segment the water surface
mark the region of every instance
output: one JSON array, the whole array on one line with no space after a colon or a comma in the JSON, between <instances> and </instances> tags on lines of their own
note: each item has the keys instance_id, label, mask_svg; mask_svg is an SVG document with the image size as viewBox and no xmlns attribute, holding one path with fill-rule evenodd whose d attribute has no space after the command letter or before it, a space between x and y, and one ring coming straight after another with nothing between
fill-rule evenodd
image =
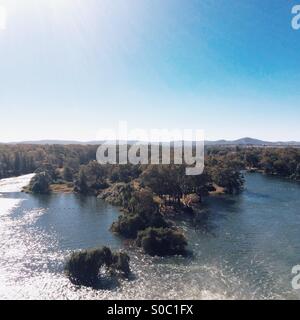
<instances>
[{"instance_id":1,"label":"water surface","mask_svg":"<svg viewBox=\"0 0 300 320\"><path fill-rule=\"evenodd\" d=\"M206 200L203 214L196 217L177 221L185 230L194 254L194 258L152 258L144 255L108 230L111 224L119 214L119 210L94 197L82 197L72 194L55 194L48 196L38 196L28 195L20 192L22 186L27 184L31 176L0 180L0 298L25 299L215 299L300 299L300 292L292 289L291 284L293 266L300 263L300 210L299 184L258 174L246 174L246 190L239 196L222 196L211 198ZM72 250L99 246L107 245L114 249L125 248L131 256L131 265L135 278L131 281L126 281L118 288L111 291L103 290L95 290L73 286L63 274L64 261Z\"/></svg>"}]
</instances>

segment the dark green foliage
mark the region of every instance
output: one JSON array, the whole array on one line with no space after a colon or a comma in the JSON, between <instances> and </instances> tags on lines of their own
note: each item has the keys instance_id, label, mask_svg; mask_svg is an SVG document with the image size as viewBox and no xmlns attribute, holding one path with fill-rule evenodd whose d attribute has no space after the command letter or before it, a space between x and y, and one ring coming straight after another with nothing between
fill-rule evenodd
<instances>
[{"instance_id":1,"label":"dark green foliage","mask_svg":"<svg viewBox=\"0 0 300 320\"><path fill-rule=\"evenodd\" d=\"M52 165L55 169L60 168L66 165L70 166L74 170L78 171L80 165L87 164L96 158L96 154L97 146L81 145L36 145L24 144L18 145L0 144L0 179L3 178L25 174L32 173L40 167L42 172L46 169L41 167L45 164Z\"/></svg>"},{"instance_id":2,"label":"dark green foliage","mask_svg":"<svg viewBox=\"0 0 300 320\"><path fill-rule=\"evenodd\" d=\"M110 203L114 205L122 207L126 210L129 206L129 202L131 198L133 192L133 188L130 184L120 183L115 183L109 188L101 192L100 197Z\"/></svg>"},{"instance_id":3,"label":"dark green foliage","mask_svg":"<svg viewBox=\"0 0 300 320\"><path fill-rule=\"evenodd\" d=\"M143 230L149 227L165 227L169 225L162 216L162 215L158 213L148 214L139 214L129 213L120 215L117 221L112 224L111 229L113 232L121 234L125 237L135 239L139 231Z\"/></svg>"},{"instance_id":4,"label":"dark green foliage","mask_svg":"<svg viewBox=\"0 0 300 320\"><path fill-rule=\"evenodd\" d=\"M18 175L23 171L22 165L21 158L21 157L19 152L18 151L15 155L14 164L14 170L17 176Z\"/></svg>"},{"instance_id":5,"label":"dark green foliage","mask_svg":"<svg viewBox=\"0 0 300 320\"><path fill-rule=\"evenodd\" d=\"M111 172L109 174L110 181L114 183L118 182L122 182L127 183L135 179L139 176L141 172L140 167L136 165L132 165L128 164L129 165L116 165L111 168Z\"/></svg>"},{"instance_id":6,"label":"dark green foliage","mask_svg":"<svg viewBox=\"0 0 300 320\"><path fill-rule=\"evenodd\" d=\"M125 215L123 214L119 216L117 221L113 222L113 223L111 227L111 231L119 234L125 236L123 237L132 238L136 238L138 231L141 230L145 229L145 224L143 220L139 215L135 214L127 214Z\"/></svg>"},{"instance_id":7,"label":"dark green foliage","mask_svg":"<svg viewBox=\"0 0 300 320\"><path fill-rule=\"evenodd\" d=\"M135 179L139 176L140 170L138 166L128 165L99 165L96 161L92 161L86 165L81 166L80 172L84 174L85 178L86 185L89 193L98 194L102 190L109 187L109 182L116 184L121 187L131 181ZM116 202L120 201L120 205L125 206L125 202L131 198L126 196L126 190L121 190L122 195L124 195L124 199L117 200L117 198L115 195L113 201ZM78 184L80 176L78 175L77 183L74 184L77 186L76 191L80 193L84 193L81 191L87 189L85 188L80 188ZM130 193L131 191L126 187Z\"/></svg>"},{"instance_id":8,"label":"dark green foliage","mask_svg":"<svg viewBox=\"0 0 300 320\"><path fill-rule=\"evenodd\" d=\"M122 199L122 207L128 211L127 213L120 215L117 221L112 224L111 230L124 236L130 238L136 238L138 231L143 230L148 227L166 227L168 224L159 212L158 205L154 202L153 198L153 194L150 190L142 189L138 191L134 191L132 188L127 185L127 188L123 188L121 193L119 194L119 198Z\"/></svg>"},{"instance_id":9,"label":"dark green foliage","mask_svg":"<svg viewBox=\"0 0 300 320\"><path fill-rule=\"evenodd\" d=\"M58 179L59 179L59 175L57 170L56 167L48 163L43 163L42 165L38 167L35 171L35 173L41 173L46 172L53 183L54 182Z\"/></svg>"},{"instance_id":10,"label":"dark green foliage","mask_svg":"<svg viewBox=\"0 0 300 320\"><path fill-rule=\"evenodd\" d=\"M153 197L154 196L152 191L150 190L144 189L140 189L137 191L132 191L132 192L129 199L127 208L129 212L145 215L145 216L150 215L154 215L158 213L159 209L157 203L154 202Z\"/></svg>"},{"instance_id":11,"label":"dark green foliage","mask_svg":"<svg viewBox=\"0 0 300 320\"><path fill-rule=\"evenodd\" d=\"M245 159L245 164L247 167L256 168L258 167L260 160L260 154L254 150L248 150L245 152L244 161Z\"/></svg>"},{"instance_id":12,"label":"dark green foliage","mask_svg":"<svg viewBox=\"0 0 300 320\"><path fill-rule=\"evenodd\" d=\"M98 191L108 187L107 182L106 184L105 169L106 168L95 161L92 161L86 165L82 165L80 168L77 179L75 181L75 191L79 193L86 194L90 193L91 194L97 194Z\"/></svg>"},{"instance_id":13,"label":"dark green foliage","mask_svg":"<svg viewBox=\"0 0 300 320\"><path fill-rule=\"evenodd\" d=\"M4 144L0 146L0 179L34 172L39 167L41 172L47 170L54 182L57 177L53 176L50 169L42 166L51 165L55 170L66 167L70 167L76 175L79 171L80 164L86 166L91 162L95 162L97 146L93 145L10 145ZM238 169L245 168L255 168L263 171L268 174L272 174L299 180L297 173L297 167L300 162L300 148L260 148L213 147L207 147L205 163L207 173L216 166L225 161L232 164L240 164ZM153 192L159 195L168 195L170 192L175 194L176 188L176 176L167 171L173 166L153 166L127 165L123 166L111 165L102 166L94 170L89 168L86 173L89 187L103 187L104 180L108 180L114 182L123 182L127 183L142 176L143 181L145 185L151 188ZM174 166L180 174L180 166ZM71 181L70 175L67 181Z\"/></svg>"},{"instance_id":14,"label":"dark green foliage","mask_svg":"<svg viewBox=\"0 0 300 320\"><path fill-rule=\"evenodd\" d=\"M131 184L120 183L116 183L106 190L101 193L100 197L105 200L114 205L121 206L125 210L131 213L137 213L154 214L159 211L158 205L154 202L153 197L153 191L145 189L141 189L135 190Z\"/></svg>"},{"instance_id":15,"label":"dark green foliage","mask_svg":"<svg viewBox=\"0 0 300 320\"><path fill-rule=\"evenodd\" d=\"M131 271L130 272L130 267L129 263L130 261L130 257L124 252L119 252L112 255L112 263L110 267L111 270L115 273L120 274L125 277L128 278L129 275Z\"/></svg>"},{"instance_id":16,"label":"dark green foliage","mask_svg":"<svg viewBox=\"0 0 300 320\"><path fill-rule=\"evenodd\" d=\"M291 176L291 178L295 180L300 181L300 163L298 163L296 168L295 173L294 172Z\"/></svg>"},{"instance_id":17,"label":"dark green foliage","mask_svg":"<svg viewBox=\"0 0 300 320\"><path fill-rule=\"evenodd\" d=\"M114 253L107 247L103 247L101 248L85 250L77 252L72 253L71 257L67 261L65 267L65 271L67 276L69 277L71 281L78 285L93 286L97 285L99 278L99 274L100 268L104 266L109 271L111 275L121 275L127 278L130 272L129 262L130 258L126 253L118 252L120 253Z\"/></svg>"},{"instance_id":18,"label":"dark green foliage","mask_svg":"<svg viewBox=\"0 0 300 320\"><path fill-rule=\"evenodd\" d=\"M46 172L38 172L31 180L29 186L29 191L36 194L46 194L50 193L51 176Z\"/></svg>"},{"instance_id":19,"label":"dark green foliage","mask_svg":"<svg viewBox=\"0 0 300 320\"><path fill-rule=\"evenodd\" d=\"M184 191L183 191L182 187L184 183L184 179L186 178L184 165L164 165L160 166L154 165L150 165L143 173L141 176L141 184L149 188L156 194L163 198L167 195L169 200L178 201L182 196Z\"/></svg>"},{"instance_id":20,"label":"dark green foliage","mask_svg":"<svg viewBox=\"0 0 300 320\"><path fill-rule=\"evenodd\" d=\"M258 167L263 170L267 174L278 175L283 177L294 178L297 180L297 168L299 164L300 160L300 155L297 154L295 150L291 149L287 149L280 152L275 152L272 150L268 150L263 153L261 162Z\"/></svg>"},{"instance_id":21,"label":"dark green foliage","mask_svg":"<svg viewBox=\"0 0 300 320\"><path fill-rule=\"evenodd\" d=\"M186 254L186 250L187 242L185 236L181 232L168 228L147 228L147 229L139 232L136 242L139 247L142 247L145 252L146 253L152 256L156 255L161 256L175 255L179 255Z\"/></svg>"},{"instance_id":22,"label":"dark green foliage","mask_svg":"<svg viewBox=\"0 0 300 320\"><path fill-rule=\"evenodd\" d=\"M79 172L77 180L76 179L75 184L74 191L85 195L89 193L90 191L90 189L87 182L87 178L83 169L82 167Z\"/></svg>"},{"instance_id":23,"label":"dark green foliage","mask_svg":"<svg viewBox=\"0 0 300 320\"><path fill-rule=\"evenodd\" d=\"M244 180L243 176L240 172L240 171L236 169L229 165L228 166L224 165L219 165L221 166L215 167L212 171L212 178L215 183L219 186L225 188L225 192L229 193L230 194L238 193L242 191L244 184Z\"/></svg>"},{"instance_id":24,"label":"dark green foliage","mask_svg":"<svg viewBox=\"0 0 300 320\"><path fill-rule=\"evenodd\" d=\"M73 180L73 171L69 166L65 166L67 167L64 167L63 174L63 179L67 182L72 182Z\"/></svg>"},{"instance_id":25,"label":"dark green foliage","mask_svg":"<svg viewBox=\"0 0 300 320\"><path fill-rule=\"evenodd\" d=\"M197 193L201 197L208 194L208 189L209 191L211 181L210 178L206 172L201 175L195 176L187 176L185 170L185 166L179 165L166 165L164 166L149 166L142 174L140 180L143 186L150 188L154 193L158 195L168 203L180 203L181 198L185 195L192 193Z\"/></svg>"},{"instance_id":26,"label":"dark green foliage","mask_svg":"<svg viewBox=\"0 0 300 320\"><path fill-rule=\"evenodd\" d=\"M218 147L214 147L207 150L206 163L206 167L210 173L213 179L213 181L221 186L228 186L228 190L234 192L241 188L238 186L242 184L242 182L238 172L242 169L254 169L269 175L276 175L290 179L299 180L298 167L300 160L300 149L287 147L281 148L241 148L237 149L228 147L224 148Z\"/></svg>"}]
</instances>

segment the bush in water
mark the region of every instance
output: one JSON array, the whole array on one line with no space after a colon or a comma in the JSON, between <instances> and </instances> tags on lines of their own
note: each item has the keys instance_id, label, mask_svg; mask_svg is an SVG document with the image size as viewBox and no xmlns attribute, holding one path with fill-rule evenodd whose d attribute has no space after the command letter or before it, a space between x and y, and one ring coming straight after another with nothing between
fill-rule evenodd
<instances>
[{"instance_id":1,"label":"bush in water","mask_svg":"<svg viewBox=\"0 0 300 320\"><path fill-rule=\"evenodd\" d=\"M105 267L109 273L111 277L118 276L128 277L130 273L129 260L130 260L129 256L125 253L121 252L114 253L107 247L86 250L75 252L74 251L67 261L65 267L65 272L71 281L76 284L88 286L94 286L98 283L99 277L99 272L101 267Z\"/></svg>"},{"instance_id":2,"label":"bush in water","mask_svg":"<svg viewBox=\"0 0 300 320\"><path fill-rule=\"evenodd\" d=\"M145 252L152 256L156 255L161 256L177 255L186 254L187 241L184 235L180 232L176 230L169 228L151 228L151 227L139 232L136 242L139 247L142 247Z\"/></svg>"}]
</instances>

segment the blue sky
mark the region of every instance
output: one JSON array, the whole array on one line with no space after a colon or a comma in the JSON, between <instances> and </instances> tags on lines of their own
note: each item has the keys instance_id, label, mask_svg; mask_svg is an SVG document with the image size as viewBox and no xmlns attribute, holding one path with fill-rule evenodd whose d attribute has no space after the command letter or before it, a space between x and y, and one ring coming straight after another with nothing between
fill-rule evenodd
<instances>
[{"instance_id":1,"label":"blue sky","mask_svg":"<svg viewBox=\"0 0 300 320\"><path fill-rule=\"evenodd\" d=\"M130 128L204 129L207 139L232 139L248 136L269 140L300 140L300 62L300 31L291 29L292 7L300 1L284 0L197 0L16 0L0 0L0 5L6 10L6 28L0 31L0 141L49 139L95 140L100 128L115 128L120 120L127 120Z\"/></svg>"}]
</instances>

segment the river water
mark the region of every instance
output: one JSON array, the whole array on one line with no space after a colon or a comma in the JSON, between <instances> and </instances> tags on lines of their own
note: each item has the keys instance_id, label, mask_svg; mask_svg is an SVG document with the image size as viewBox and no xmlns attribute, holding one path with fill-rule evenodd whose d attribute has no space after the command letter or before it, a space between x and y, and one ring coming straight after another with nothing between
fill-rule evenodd
<instances>
[{"instance_id":1,"label":"river water","mask_svg":"<svg viewBox=\"0 0 300 320\"><path fill-rule=\"evenodd\" d=\"M241 195L232 197L228 196L212 197L206 200L203 214L193 218L178 219L178 224L185 230L194 257L152 258L144 255L107 229L119 214L119 210L94 197L82 197L72 194L55 194L47 196L28 195L20 192L21 188L28 183L32 175L0 180L0 299L202 299L300 299L300 291L294 290L291 285L292 276L291 271L293 266L300 263L300 184L254 173L246 175L246 189ZM72 285L63 273L64 261L72 250L99 246L107 245L114 249L125 248L131 257L133 279L122 282L120 286L111 290L96 290Z\"/></svg>"}]
</instances>

